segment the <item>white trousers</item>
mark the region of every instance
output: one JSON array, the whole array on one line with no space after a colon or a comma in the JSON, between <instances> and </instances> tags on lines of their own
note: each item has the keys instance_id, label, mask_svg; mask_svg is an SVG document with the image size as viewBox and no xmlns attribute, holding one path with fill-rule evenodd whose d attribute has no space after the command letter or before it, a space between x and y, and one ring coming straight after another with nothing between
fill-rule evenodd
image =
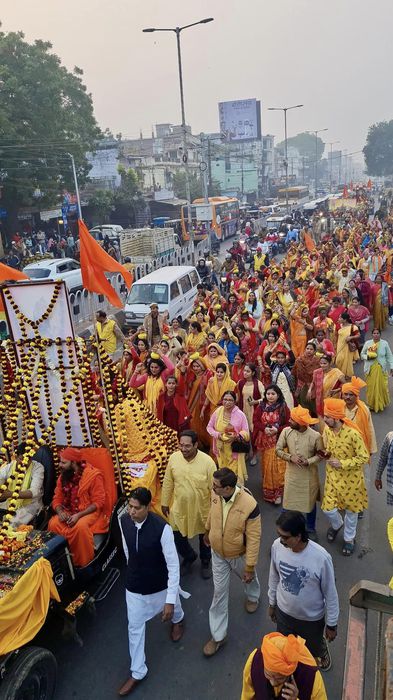
<instances>
[{"instance_id":1,"label":"white trousers","mask_svg":"<svg viewBox=\"0 0 393 700\"><path fill-rule=\"evenodd\" d=\"M129 651L131 660L130 673L133 678L137 680L141 680L145 677L148 671L146 664L145 651L145 632L146 622L162 612L166 602L167 590L148 595L143 595L130 592L126 589L126 598L128 622ZM172 623L178 623L184 618L184 613L180 601L179 592L174 606L174 613L172 619Z\"/></svg>"},{"instance_id":2,"label":"white trousers","mask_svg":"<svg viewBox=\"0 0 393 700\"><path fill-rule=\"evenodd\" d=\"M328 518L331 525L336 531L344 524L344 531L343 536L345 542L350 542L354 540L356 536L356 532L358 519L358 513L354 513L350 511L346 510L345 512L344 521L339 510L336 508L330 511L323 511Z\"/></svg>"},{"instance_id":3,"label":"white trousers","mask_svg":"<svg viewBox=\"0 0 393 700\"><path fill-rule=\"evenodd\" d=\"M227 636L228 620L228 606L230 579L231 572L234 572L241 579L246 565L244 556L231 559L225 559L212 550L212 569L214 588L213 600L209 612L209 623L212 636L215 641L221 641ZM256 571L254 577L249 584L244 585L247 599L254 602L259 601L260 595L260 586Z\"/></svg>"}]
</instances>

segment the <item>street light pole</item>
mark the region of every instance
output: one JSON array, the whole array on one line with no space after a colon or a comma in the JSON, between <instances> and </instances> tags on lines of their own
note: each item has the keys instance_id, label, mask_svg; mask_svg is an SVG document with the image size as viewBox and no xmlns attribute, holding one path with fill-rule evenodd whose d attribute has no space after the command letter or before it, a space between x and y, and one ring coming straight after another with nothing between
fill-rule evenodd
<instances>
[{"instance_id":1,"label":"street light pole","mask_svg":"<svg viewBox=\"0 0 393 700\"><path fill-rule=\"evenodd\" d=\"M340 141L339 140L335 140L337 141L329 142L330 148L330 193L332 193L332 183L333 165L332 161L333 149L333 145L340 143Z\"/></svg>"},{"instance_id":2,"label":"street light pole","mask_svg":"<svg viewBox=\"0 0 393 700\"><path fill-rule=\"evenodd\" d=\"M164 32L174 32L176 35L178 62L179 82L180 92L181 112L182 124L181 122L182 134L182 159L184 168L186 187L187 209L187 215L190 240L193 242L194 237L192 228L191 205L191 194L188 165L187 140L183 81L180 35L183 30L200 24L207 24L215 19L210 17L181 27L169 28L144 28L143 32L151 33L159 31Z\"/></svg>"},{"instance_id":3,"label":"street light pole","mask_svg":"<svg viewBox=\"0 0 393 700\"><path fill-rule=\"evenodd\" d=\"M285 170L286 192L286 213L289 214L288 188L289 187L288 178L288 149L287 126L287 111L297 108L303 107L305 105L299 104L294 106L279 108L268 108L269 111L282 111L284 114L284 123L285 145L285 159L284 164Z\"/></svg>"},{"instance_id":4,"label":"street light pole","mask_svg":"<svg viewBox=\"0 0 393 700\"><path fill-rule=\"evenodd\" d=\"M324 128L324 129L315 130L311 130L306 133L311 133L315 135L315 150L316 148L315 155L315 198L317 198L318 180L318 134L328 130L328 128Z\"/></svg>"},{"instance_id":5,"label":"street light pole","mask_svg":"<svg viewBox=\"0 0 393 700\"><path fill-rule=\"evenodd\" d=\"M78 219L82 219L82 214L80 198L78 183L76 170L74 158L72 154L68 153L69 156L71 160L73 173L75 191L77 200L78 215Z\"/></svg>"}]
</instances>

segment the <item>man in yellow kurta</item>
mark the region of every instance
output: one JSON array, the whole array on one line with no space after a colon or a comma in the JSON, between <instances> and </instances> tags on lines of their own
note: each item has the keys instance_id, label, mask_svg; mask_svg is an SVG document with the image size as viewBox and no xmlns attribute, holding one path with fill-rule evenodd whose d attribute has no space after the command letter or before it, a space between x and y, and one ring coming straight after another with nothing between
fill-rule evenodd
<instances>
[{"instance_id":1,"label":"man in yellow kurta","mask_svg":"<svg viewBox=\"0 0 393 700\"><path fill-rule=\"evenodd\" d=\"M96 327L98 339L101 347L108 355L112 355L116 352L117 340L118 338L121 342L125 342L125 338L119 327L114 319L109 319L104 311L101 310L96 313Z\"/></svg>"},{"instance_id":2,"label":"man in yellow kurta","mask_svg":"<svg viewBox=\"0 0 393 700\"><path fill-rule=\"evenodd\" d=\"M204 542L205 524L209 512L213 478L216 466L212 458L198 450L198 436L194 431L188 430L181 433L179 441L179 451L174 452L169 459L162 486L161 505L163 514L168 517L173 528L176 546L179 554L183 557L182 572L186 573L198 556L187 539L199 535L199 543L202 578L211 578L211 570L210 566L211 554L210 548Z\"/></svg>"},{"instance_id":3,"label":"man in yellow kurta","mask_svg":"<svg viewBox=\"0 0 393 700\"><path fill-rule=\"evenodd\" d=\"M288 637L274 631L263 638L261 648L253 650L248 658L244 668L241 700L256 700L260 698L280 697L290 700L306 697L310 700L328 700L323 680L315 660L306 647L304 639L291 634Z\"/></svg>"},{"instance_id":4,"label":"man in yellow kurta","mask_svg":"<svg viewBox=\"0 0 393 700\"><path fill-rule=\"evenodd\" d=\"M345 556L349 556L353 553L359 512L366 509L368 505L368 496L364 478L363 465L367 463L369 456L367 449L358 427L345 416L345 402L340 399L327 398L324 402L324 419L326 426L323 435L323 439L327 461L325 486L322 507L330 522L330 526L327 532L327 540L332 543L336 538L338 532L344 524L344 544L342 552ZM338 509L346 510L344 521Z\"/></svg>"},{"instance_id":5,"label":"man in yellow kurta","mask_svg":"<svg viewBox=\"0 0 393 700\"><path fill-rule=\"evenodd\" d=\"M342 397L346 404L345 411L345 416L357 426L361 433L365 444L369 453L369 462L372 454L376 454L378 450L376 440L375 430L373 424L370 410L366 404L359 399L360 390L367 385L361 378L353 376L350 382L343 384L341 388L342 392Z\"/></svg>"},{"instance_id":6,"label":"man in yellow kurta","mask_svg":"<svg viewBox=\"0 0 393 700\"><path fill-rule=\"evenodd\" d=\"M321 435L309 426L318 423L318 419L312 418L308 410L300 405L290 410L289 427L285 427L279 435L276 445L276 453L279 458L287 462L284 487L283 506L285 510L295 510L306 513L307 529L310 538L317 542L316 523L316 502L320 492L320 486L318 472L318 463L322 458L323 444Z\"/></svg>"}]
</instances>

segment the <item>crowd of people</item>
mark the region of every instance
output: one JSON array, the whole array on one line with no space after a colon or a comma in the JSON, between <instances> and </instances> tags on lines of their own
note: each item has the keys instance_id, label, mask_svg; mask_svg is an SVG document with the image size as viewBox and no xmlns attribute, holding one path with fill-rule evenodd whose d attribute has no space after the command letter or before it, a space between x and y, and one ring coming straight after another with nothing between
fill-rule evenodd
<instances>
[{"instance_id":1,"label":"crowd of people","mask_svg":"<svg viewBox=\"0 0 393 700\"><path fill-rule=\"evenodd\" d=\"M160 492L160 515L151 506L151 492L144 487L134 489L120 524L127 564L126 591L131 664L129 677L119 691L120 696L129 695L146 676L145 623L161 612L163 621L171 621L171 641L178 642L184 634L184 614L180 598L188 596L180 587L180 577L190 572L199 555L202 579L213 579L213 597L209 612L210 637L203 647L204 657L213 657L227 642L229 622L229 586L232 573L244 582L246 613L254 614L265 596L269 614L278 631L264 636L261 647L251 652L244 669L242 700L273 697L323 700L327 697L321 673L331 669L329 645L336 637L339 611L333 560L318 540L333 543L342 532L341 554L348 558L355 552L358 521L368 506L367 473L377 448L372 416L389 406L389 374L393 374L393 353L383 333L393 315L392 248L391 224L382 225L361 209L345 216L317 246L308 230L299 231L280 260L269 259L262 242L249 269L239 269L237 257L225 260L226 289L199 285L191 317L170 319L153 303L141 326L125 337L114 321L101 312L97 315L97 337L103 349L112 357L121 379L162 423L179 433L179 449L170 456ZM103 490L94 468L85 469L79 451L69 446L61 455L61 469L49 528L67 537L76 565L84 566L91 555L92 535L102 514ZM276 509L276 538L272 544L268 590L262 594L256 568L260 549L262 501ZM387 469L387 503L393 503L393 433L388 433L381 451L374 487L379 491ZM21 493L32 503L40 491L32 475ZM252 494L247 485L250 470L259 470L258 488ZM327 531L316 530L318 502ZM119 341L125 346L120 361L115 353ZM326 467L322 485L317 466L324 463ZM198 553L190 541L198 536ZM393 543L393 520L388 531Z\"/></svg>"},{"instance_id":2,"label":"crowd of people","mask_svg":"<svg viewBox=\"0 0 393 700\"><path fill-rule=\"evenodd\" d=\"M309 231L301 231L281 260L270 260L260 247L249 270L239 271L236 260L225 259L223 270L229 279L227 291L200 285L191 317L170 321L153 303L143 325L128 335L120 365L122 376L161 421L179 433L179 451L172 455L164 478L161 501L162 513L174 529L174 544L182 561L180 574L188 573L198 556L188 540L198 535L202 577L207 579L212 571L214 591L209 614L211 637L202 650L206 657L214 656L227 641L229 584L231 572L244 580L246 612L254 613L259 607L260 587L256 571L261 533L260 500L277 506L277 537L272 546L268 593L269 613L278 631L264 638L261 649L251 653L244 670L242 700L259 697L326 698L321 673L332 667L328 643L336 637L339 609L332 558L318 541L323 535L315 529L318 501L326 523L326 540L332 544L342 531L342 556L354 555L358 522L368 506L367 471L377 448L372 415L384 410L390 403L388 376L393 373L393 353L383 333L393 316L392 256L391 221L384 227L361 211L347 215L317 247ZM374 485L380 491L383 471L387 466L388 502L393 500L393 433L387 434ZM131 675L119 693L127 695L146 676L146 666L134 667L133 622L129 617ZM247 487L248 472L260 463L260 490L252 494ZM176 638L184 632L178 608L172 618ZM308 680L296 673L303 662L313 670ZM291 658L291 672L285 650L291 645L303 644ZM134 493L132 500L149 505L149 494ZM318 464L326 463L324 485L320 481ZM263 653L267 647L273 650L277 665ZM393 542L393 523L388 533Z\"/></svg>"}]
</instances>

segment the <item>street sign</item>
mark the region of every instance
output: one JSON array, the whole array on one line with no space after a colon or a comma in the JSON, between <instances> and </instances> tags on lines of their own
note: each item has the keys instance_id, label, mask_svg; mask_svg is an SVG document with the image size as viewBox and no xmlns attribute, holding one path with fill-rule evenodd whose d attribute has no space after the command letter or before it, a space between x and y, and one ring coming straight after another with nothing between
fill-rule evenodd
<instances>
[{"instance_id":1,"label":"street sign","mask_svg":"<svg viewBox=\"0 0 393 700\"><path fill-rule=\"evenodd\" d=\"M2 219L7 218L8 214L7 210L4 208L0 208L0 219Z\"/></svg>"}]
</instances>

